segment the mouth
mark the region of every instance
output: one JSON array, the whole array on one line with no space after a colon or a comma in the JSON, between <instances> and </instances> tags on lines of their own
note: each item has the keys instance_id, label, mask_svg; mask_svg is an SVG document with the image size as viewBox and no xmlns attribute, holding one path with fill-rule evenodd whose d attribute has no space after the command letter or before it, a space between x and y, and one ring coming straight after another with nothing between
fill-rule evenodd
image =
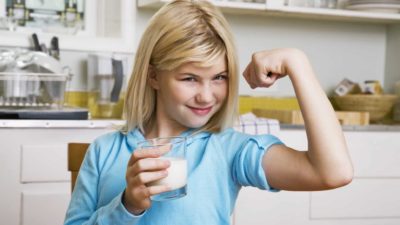
<instances>
[{"instance_id":1,"label":"mouth","mask_svg":"<svg viewBox=\"0 0 400 225\"><path fill-rule=\"evenodd\" d=\"M192 107L188 106L189 109L195 114L200 116L204 116L208 114L212 109L212 106L208 107L196 108L198 107Z\"/></svg>"}]
</instances>

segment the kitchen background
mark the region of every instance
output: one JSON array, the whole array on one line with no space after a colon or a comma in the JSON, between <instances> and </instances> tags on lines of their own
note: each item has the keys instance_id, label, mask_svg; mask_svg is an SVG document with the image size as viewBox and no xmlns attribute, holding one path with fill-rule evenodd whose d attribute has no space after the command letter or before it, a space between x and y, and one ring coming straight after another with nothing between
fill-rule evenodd
<instances>
[{"instance_id":1,"label":"kitchen background","mask_svg":"<svg viewBox=\"0 0 400 225\"><path fill-rule=\"evenodd\" d=\"M394 82L399 79L398 66L395 59L400 49L396 39L400 34L400 29L396 22L388 24L377 19L359 23L356 19L341 20L340 16L335 17L338 21L321 18L303 18L287 16L267 16L257 10L241 16L240 8L236 13L225 14L232 27L237 43L241 72L254 51L282 47L294 47L299 48L306 52L311 60L322 85L327 93L331 93L334 87L344 78L348 78L356 82L362 82L366 80L377 80L381 82L386 92L394 92ZM59 38L61 51L61 64L71 66L73 77L68 91L86 91L87 79L87 73L86 64L88 52L106 52L123 53L130 57L129 62L131 62L138 42L149 19L156 10L145 8L136 9L134 1L126 3L122 0L108 1L97 1L97 9L90 9L85 19L90 16L94 16L99 23L92 22L93 18L89 18L87 24L96 28L87 28L91 32L95 32L97 42L86 45L91 35L84 35L73 39L69 36ZM270 90L251 91L245 82L240 83L240 94L247 95L293 96L294 93L288 79L284 79ZM21 36L18 42L12 33L3 31L1 45L14 45L18 43L22 46L33 46L25 36L23 41ZM107 41L100 41L111 37L122 38L126 46L119 46L113 49L114 43L110 45ZM89 7L96 7L96 1L88 0ZM121 4L125 4L131 9L122 11ZM44 34L44 41L48 35ZM98 6L104 4L103 8Z\"/></svg>"},{"instance_id":2,"label":"kitchen background","mask_svg":"<svg viewBox=\"0 0 400 225\"><path fill-rule=\"evenodd\" d=\"M226 14L236 39L241 71L249 61L252 53L259 50L283 47L293 47L300 48L308 54L323 87L330 94L334 87L344 78L349 78L356 82L362 82L366 80L379 80L388 92L393 91L395 81L399 80L400 74L394 67L399 63L391 63L400 49L396 38L400 33L398 26L372 22L337 21L327 20L280 17L265 16L261 15L248 15ZM61 63L71 66L74 76L69 90L74 91L86 91L86 71L85 62L87 58L87 52L61 50ZM266 94L273 96L290 96L294 95L289 79L283 79L276 87L269 90L251 91L243 79L240 85L240 95ZM132 44L136 47L141 35L147 24L149 19L157 11L150 9L137 9L132 11L133 17L132 25L126 25L134 27ZM119 7L107 7L105 9L116 12L104 14L118 14ZM118 23L115 21L115 27L111 27L110 33L116 32L112 29L118 29ZM118 1L113 1L110 5L118 5Z\"/></svg>"},{"instance_id":3,"label":"kitchen background","mask_svg":"<svg viewBox=\"0 0 400 225\"><path fill-rule=\"evenodd\" d=\"M345 77L360 84L367 80L375 80L381 82L385 93L395 93L395 84L400 78L400 13L391 13L357 12L346 10L284 6L285 3L296 5L303 1L269 0L265 3L254 3L235 1L216 1L224 11L236 39L241 72L247 64L253 52L271 48L288 47L300 48L309 56L320 82L328 95L332 95L335 88ZM235 225L260 224L313 224L381 224L400 225L400 198L398 194L400 187L400 155L398 126L376 126L344 126L345 133L356 169L354 182L348 187L332 192L299 193L285 192L274 195L251 189L244 190L239 198L236 211L232 219ZM0 224L15 224L33 225L60 224L70 195L70 176L66 169L66 142L88 142L108 131L109 121L72 121L67 124L62 121L18 121L0 120L0 141L5 144L0 151L1 177L5 185L1 185L1 199L12 204L0 203ZM72 78L67 89L68 102L81 106L87 105L86 98L82 102L82 96L87 97L88 83L87 63L89 54L104 54L124 56L128 58L128 71L130 71L137 44L150 18L165 1L137 0L85 0L81 20L84 30L76 32L74 24L63 30L54 28L42 33L43 27L26 29L9 25L7 19L0 20L0 48L8 49L21 48L33 48L31 33L36 32L41 42L48 44L53 36L57 36L59 40L61 64L70 67ZM297 108L293 101L294 93L288 78L283 78L273 88L251 90L242 78L240 85L240 95L247 96L281 97L285 106L275 103L274 107ZM280 138L290 146L305 149L306 138L303 127L281 125ZM6 16L6 0L0 0L0 19ZM242 107L254 107L255 101L247 99L251 106L242 101ZM338 0L338 8L346 7L347 0ZM42 4L57 1L31 1Z\"/></svg>"},{"instance_id":4,"label":"kitchen background","mask_svg":"<svg viewBox=\"0 0 400 225\"><path fill-rule=\"evenodd\" d=\"M252 53L265 49L284 47L293 47L301 49L309 56L322 86L328 95L332 95L336 86L345 78L360 84L367 80L379 81L383 87L385 93L395 93L395 84L400 78L400 66L396 61L400 47L398 43L400 35L399 19L396 14L384 14L376 19L374 15L363 19L360 15L338 14L328 17L335 9L320 8L324 1L328 4L329 0L321 1L276 0L267 2L269 8L285 4L297 6L302 2L306 5L314 2L315 7L300 7L300 9L311 9L316 11L295 13L270 13L259 6L266 4L241 2L237 0L238 6L230 7L224 7L226 15L235 36L238 50L240 72L247 65ZM73 75L68 87L67 101L71 104L86 107L85 94L89 89L87 63L89 54L103 53L126 56L128 64L126 68L128 79L137 44L150 18L161 4L152 4L143 0L138 2L143 6L136 9L136 2L123 0L111 1L78 0L65 2L75 2L82 18L76 27L83 26L84 31L80 31L72 35L59 34L60 51L60 63L70 68ZM251 90L241 77L240 88L240 96L294 97L294 92L289 79L285 78L271 88ZM30 29L20 29L24 32L11 32L3 31L0 46L33 47L32 42L27 34ZM344 8L350 4L346 0L330 1L335 2L337 8ZM47 32L38 35L45 43L50 42L51 35ZM62 33L73 32L73 28L69 27ZM258 7L245 6L254 4ZM241 111L248 111L247 107ZM52 32L57 29L48 29ZM216 1L222 3L229 1Z\"/></svg>"}]
</instances>

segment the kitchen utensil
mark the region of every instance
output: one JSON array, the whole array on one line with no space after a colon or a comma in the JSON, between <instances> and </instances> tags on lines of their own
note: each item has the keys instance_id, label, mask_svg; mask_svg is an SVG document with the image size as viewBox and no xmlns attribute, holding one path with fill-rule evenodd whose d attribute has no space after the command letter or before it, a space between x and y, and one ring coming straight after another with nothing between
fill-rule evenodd
<instances>
[{"instance_id":1,"label":"kitchen utensil","mask_svg":"<svg viewBox=\"0 0 400 225\"><path fill-rule=\"evenodd\" d=\"M34 46L34 51L42 51L38 38L37 34L35 33L33 34L32 35L32 39Z\"/></svg>"},{"instance_id":2,"label":"kitchen utensil","mask_svg":"<svg viewBox=\"0 0 400 225\"><path fill-rule=\"evenodd\" d=\"M57 37L52 37L51 42L50 55L54 58L58 60L59 60L60 53L59 46L59 42Z\"/></svg>"},{"instance_id":3,"label":"kitchen utensil","mask_svg":"<svg viewBox=\"0 0 400 225\"><path fill-rule=\"evenodd\" d=\"M122 112L123 97L125 88L125 82L127 63L127 58L119 55L103 54L91 54L88 58L88 90L89 94L88 105L92 118L121 118Z\"/></svg>"},{"instance_id":4,"label":"kitchen utensil","mask_svg":"<svg viewBox=\"0 0 400 225\"><path fill-rule=\"evenodd\" d=\"M8 50L0 52L0 63L1 67L0 78L0 107L53 107L62 108L64 101L64 92L66 88L66 84L70 77L70 70L66 67L62 67L59 61L42 52L21 50Z\"/></svg>"},{"instance_id":5,"label":"kitchen utensil","mask_svg":"<svg viewBox=\"0 0 400 225\"><path fill-rule=\"evenodd\" d=\"M28 53L18 55L15 60L16 60L16 64L18 68L23 69L27 68L28 66L37 65L40 71L32 71L35 72L46 72L55 73L59 74L64 72L65 68L65 67L62 66L60 62L53 58L43 52L26 52Z\"/></svg>"}]
</instances>

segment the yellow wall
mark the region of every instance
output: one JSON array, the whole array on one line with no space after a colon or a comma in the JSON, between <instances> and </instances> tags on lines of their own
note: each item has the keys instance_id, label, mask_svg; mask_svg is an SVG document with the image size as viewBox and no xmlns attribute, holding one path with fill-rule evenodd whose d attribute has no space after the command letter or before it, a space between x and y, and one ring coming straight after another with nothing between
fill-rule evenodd
<instances>
[{"instance_id":1,"label":"yellow wall","mask_svg":"<svg viewBox=\"0 0 400 225\"><path fill-rule=\"evenodd\" d=\"M256 108L263 109L269 109L290 110L295 110L300 109L297 99L294 97L284 97L280 98L272 97L256 97L244 96L240 96L239 99L239 113L242 114L247 113L253 111L251 110Z\"/></svg>"},{"instance_id":2,"label":"yellow wall","mask_svg":"<svg viewBox=\"0 0 400 225\"><path fill-rule=\"evenodd\" d=\"M271 109L290 110L294 110L299 109L299 105L295 97L285 97L281 98L269 97L261 97L239 96L239 113L242 114L246 113L251 112L251 110L255 108L264 109ZM82 107L87 108L88 106L88 92L66 92L66 103L70 106ZM122 104L118 109L122 111ZM94 114L97 115L97 113Z\"/></svg>"}]
</instances>

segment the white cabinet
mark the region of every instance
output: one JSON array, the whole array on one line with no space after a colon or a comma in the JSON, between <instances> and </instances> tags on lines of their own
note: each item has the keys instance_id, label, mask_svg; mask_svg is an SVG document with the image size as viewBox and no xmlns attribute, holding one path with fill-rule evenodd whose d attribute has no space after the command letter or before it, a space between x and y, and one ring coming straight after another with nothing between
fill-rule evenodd
<instances>
[{"instance_id":1,"label":"white cabinet","mask_svg":"<svg viewBox=\"0 0 400 225\"><path fill-rule=\"evenodd\" d=\"M46 26L40 29L29 27L22 27L12 31L0 30L0 46L21 47L32 47L30 35L35 32L37 33L41 42L48 44L53 36L58 36L61 50L94 51L105 51L127 53L134 53L134 44L132 40L134 39L134 30L135 6L133 0L118 0L114 1L104 0L84 0L84 24L82 29L77 32L71 32L65 29L51 30L43 30ZM0 6L0 10L4 11L4 7ZM5 16L0 13L0 17Z\"/></svg>"},{"instance_id":2,"label":"white cabinet","mask_svg":"<svg viewBox=\"0 0 400 225\"><path fill-rule=\"evenodd\" d=\"M0 224L15 225L51 225L62 224L69 201L71 193L70 180L70 174L67 169L67 142L91 142L97 137L112 130L109 126L112 122L100 121L96 122L90 121L8 121L2 120L0 123L0 141L1 145L0 152L0 175L1 179L0 192Z\"/></svg>"},{"instance_id":3,"label":"white cabinet","mask_svg":"<svg viewBox=\"0 0 400 225\"><path fill-rule=\"evenodd\" d=\"M400 178L375 178L371 179L355 178L354 181L347 186L336 190L331 191L313 192L310 199L310 219L323 220L346 219L375 219L379 218L383 219L388 218L398 218L398 222L400 222L400 196L398 193L400 189Z\"/></svg>"},{"instance_id":4,"label":"white cabinet","mask_svg":"<svg viewBox=\"0 0 400 225\"><path fill-rule=\"evenodd\" d=\"M354 167L354 177L353 182L344 187L332 190L315 192L292 192L282 191L278 193L271 193L252 188L244 188L239 195L235 212L235 225L259 224L280 225L309 225L313 224L324 225L344 224L349 225L370 225L375 224L396 225L400 224L400 197L398 193L400 189L400 132L377 132L345 131L345 135ZM285 144L293 148L306 149L306 136L304 130L282 130L280 137Z\"/></svg>"},{"instance_id":5,"label":"white cabinet","mask_svg":"<svg viewBox=\"0 0 400 225\"><path fill-rule=\"evenodd\" d=\"M43 188L42 190L32 191L33 190L22 191L21 198L21 211L20 213L21 217L20 224L25 225L48 225L63 224L64 219L67 208L70 198L70 194L66 187L58 186L60 187L54 187L50 189L50 185L46 185L48 186Z\"/></svg>"},{"instance_id":6,"label":"white cabinet","mask_svg":"<svg viewBox=\"0 0 400 225\"><path fill-rule=\"evenodd\" d=\"M284 0L266 0L266 3L254 3L241 1L219 0L213 0L213 4L221 8L222 11L227 13L260 15L277 16L301 18L332 20L353 21L380 23L400 23L400 14L390 13L375 13L339 9L317 8L286 6ZM143 8L158 8L171 0L138 0L138 7Z\"/></svg>"},{"instance_id":7,"label":"white cabinet","mask_svg":"<svg viewBox=\"0 0 400 225\"><path fill-rule=\"evenodd\" d=\"M399 132L379 132L345 131L345 136L347 140L355 171L355 176L353 182L344 187L333 190L316 192L294 192L282 191L278 193L273 193L259 190L255 188L243 188L240 193L233 217L233 225L261 225L265 224L274 225L334 225L338 224L353 225L373 225L377 224L392 225L400 225L400 196L398 192L400 188L400 149ZM67 142L91 142L94 138L113 130L104 126L99 126L94 122L88 122L67 121L68 126L54 125L55 122L31 122L30 128L0 120L0 139L2 146L0 150L0 162L1 192L0 212L1 224L14 225L47 225L62 224L70 198L70 175L67 169ZM291 147L299 149L306 149L306 135L304 130L295 130L283 129L279 136L284 143ZM78 125L86 122L86 126Z\"/></svg>"}]
</instances>

